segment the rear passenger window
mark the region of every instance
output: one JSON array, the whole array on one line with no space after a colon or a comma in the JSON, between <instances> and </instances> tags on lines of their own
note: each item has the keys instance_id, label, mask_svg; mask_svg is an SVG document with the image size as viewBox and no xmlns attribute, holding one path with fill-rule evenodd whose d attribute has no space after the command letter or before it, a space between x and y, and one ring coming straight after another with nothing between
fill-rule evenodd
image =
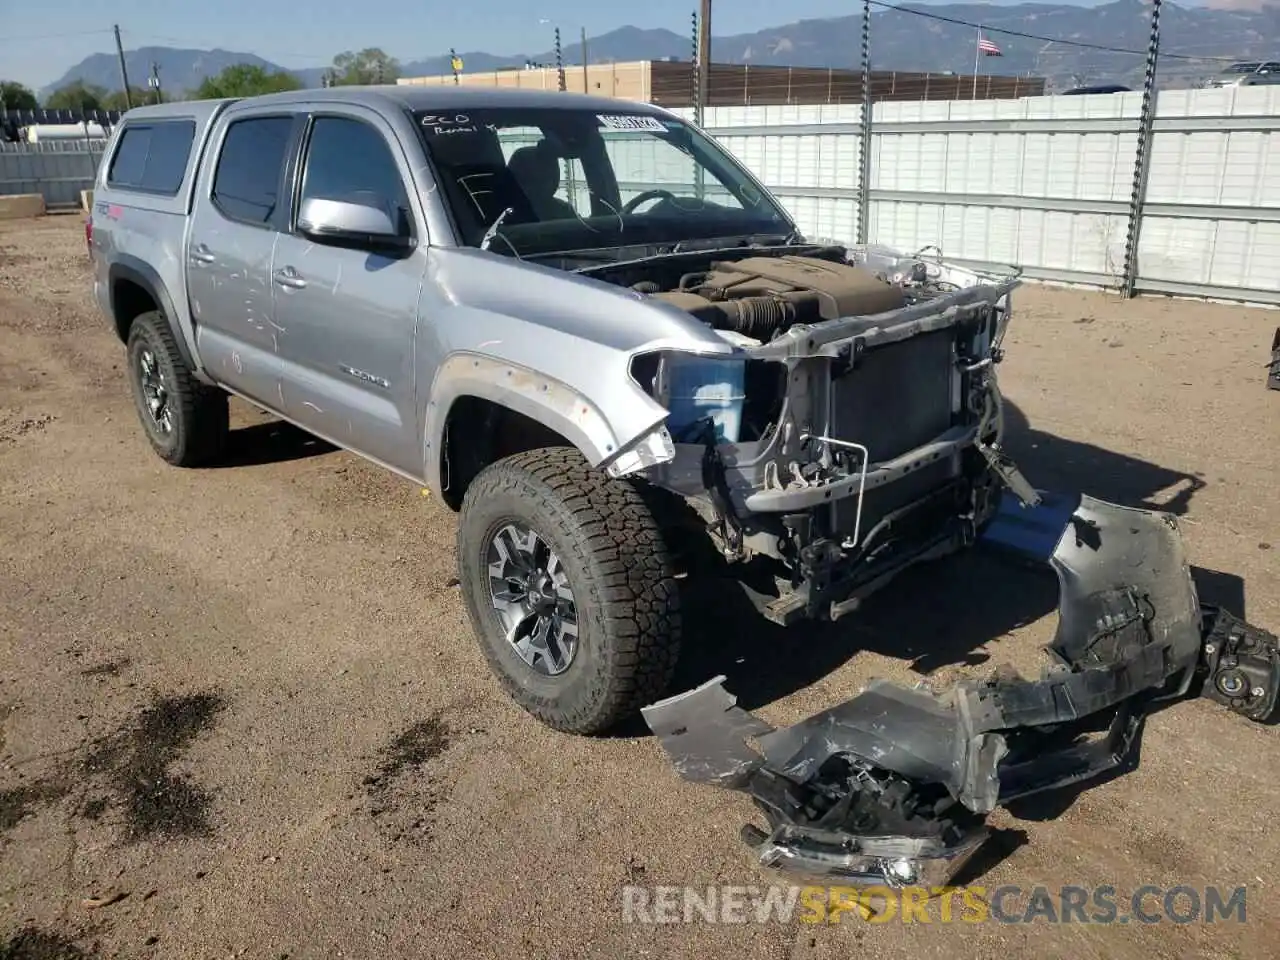
<instances>
[{"instance_id":1,"label":"rear passenger window","mask_svg":"<svg viewBox=\"0 0 1280 960\"><path fill-rule=\"evenodd\" d=\"M267 225L277 207L281 176L293 126L293 117L273 116L234 121L228 128L215 171L212 198L219 210L231 219L253 225Z\"/></svg>"},{"instance_id":2,"label":"rear passenger window","mask_svg":"<svg viewBox=\"0 0 1280 960\"><path fill-rule=\"evenodd\" d=\"M107 178L108 185L118 188L169 195L176 195L182 184L195 133L195 124L191 120L127 124L121 132L120 142L113 155Z\"/></svg>"}]
</instances>

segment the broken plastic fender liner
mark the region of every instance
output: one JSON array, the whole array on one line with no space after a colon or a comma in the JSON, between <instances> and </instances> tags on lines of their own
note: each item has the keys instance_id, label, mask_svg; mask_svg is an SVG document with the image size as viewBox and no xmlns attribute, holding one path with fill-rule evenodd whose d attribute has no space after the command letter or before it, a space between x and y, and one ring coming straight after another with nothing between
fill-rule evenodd
<instances>
[{"instance_id":1,"label":"broken plastic fender liner","mask_svg":"<svg viewBox=\"0 0 1280 960\"><path fill-rule=\"evenodd\" d=\"M1218 662L1204 663L1201 610L1174 519L1162 512L1128 508L1087 497L1067 498L1045 493L1035 508L1004 505L989 538L1021 555L1048 563L1059 581L1059 625L1049 651L1054 661L1036 681L1000 672L987 679L963 681L941 696L875 679L857 696L779 731L741 709L718 677L693 690L644 708L642 714L684 779L744 790L768 816L772 833L751 843L764 864L872 882L916 883L915 877L949 875L982 841L981 818L996 806L1022 796L1087 780L1132 756L1149 703L1186 693L1197 670L1217 671ZM1251 655L1256 697L1228 705L1252 717L1273 703L1279 656L1274 639L1221 620L1218 632ZM1080 741L1100 723L1110 731L1102 741ZM1230 675L1225 692L1253 689Z\"/></svg>"},{"instance_id":2,"label":"broken plastic fender liner","mask_svg":"<svg viewBox=\"0 0 1280 960\"><path fill-rule=\"evenodd\" d=\"M722 686L725 678L722 674L698 687L642 708L642 716L671 756L681 777L687 780L732 788L742 786L763 761L762 757L745 744L745 740L773 732L773 727L737 706L737 699Z\"/></svg>"}]
</instances>

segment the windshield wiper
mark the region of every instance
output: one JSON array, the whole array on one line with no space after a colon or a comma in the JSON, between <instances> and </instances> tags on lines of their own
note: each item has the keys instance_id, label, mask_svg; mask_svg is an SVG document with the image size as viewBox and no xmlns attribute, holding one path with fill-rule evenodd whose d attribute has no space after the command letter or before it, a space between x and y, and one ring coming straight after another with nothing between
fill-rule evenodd
<instances>
[{"instance_id":1,"label":"windshield wiper","mask_svg":"<svg viewBox=\"0 0 1280 960\"><path fill-rule=\"evenodd\" d=\"M511 207L506 207L498 216L488 228L483 236L479 245L479 249L487 251L495 238L501 237L518 257L519 255L511 241L499 232L502 225L506 218L515 211Z\"/></svg>"},{"instance_id":2,"label":"windshield wiper","mask_svg":"<svg viewBox=\"0 0 1280 960\"><path fill-rule=\"evenodd\" d=\"M758 234L684 240L678 242L669 250L671 254L696 251L708 251L741 247L753 247L787 245L792 245L800 241L800 235L797 229L785 235L773 234Z\"/></svg>"},{"instance_id":3,"label":"windshield wiper","mask_svg":"<svg viewBox=\"0 0 1280 960\"><path fill-rule=\"evenodd\" d=\"M549 259L576 260L588 261L594 263L609 263L618 261L618 257L615 253L607 251L583 249L585 250L566 250L542 252L529 254L526 259L535 261Z\"/></svg>"},{"instance_id":4,"label":"windshield wiper","mask_svg":"<svg viewBox=\"0 0 1280 960\"><path fill-rule=\"evenodd\" d=\"M746 238L748 243L734 243L725 239L698 241L682 241L672 247L656 253L639 256L624 260L614 260L606 264L592 264L578 268L575 272L588 275L614 267L633 267L693 254L720 253L730 254L753 249L770 249L782 246L798 246L802 249L822 249L824 244L803 241L796 235L783 238L772 234L763 243L760 238ZM566 256L576 256L579 254L566 254Z\"/></svg>"}]
</instances>

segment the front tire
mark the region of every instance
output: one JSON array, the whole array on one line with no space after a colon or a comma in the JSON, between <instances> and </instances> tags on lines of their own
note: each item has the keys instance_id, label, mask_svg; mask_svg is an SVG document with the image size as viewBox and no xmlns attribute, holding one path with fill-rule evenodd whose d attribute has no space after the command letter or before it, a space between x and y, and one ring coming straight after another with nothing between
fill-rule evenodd
<instances>
[{"instance_id":1,"label":"front tire","mask_svg":"<svg viewBox=\"0 0 1280 960\"><path fill-rule=\"evenodd\" d=\"M228 397L222 390L200 383L184 361L168 322L160 312L152 311L138 316L131 325L127 345L127 367L136 409L149 442L157 454L169 464L182 467L198 466L216 459L224 450L229 431Z\"/></svg>"},{"instance_id":2,"label":"front tire","mask_svg":"<svg viewBox=\"0 0 1280 960\"><path fill-rule=\"evenodd\" d=\"M588 735L605 731L664 694L674 670L680 646L679 595L670 556L658 525L635 487L590 468L577 449L557 447L520 453L485 467L470 485L462 503L458 537L459 576L471 622L488 663L508 693L520 706L554 729Z\"/></svg>"}]
</instances>

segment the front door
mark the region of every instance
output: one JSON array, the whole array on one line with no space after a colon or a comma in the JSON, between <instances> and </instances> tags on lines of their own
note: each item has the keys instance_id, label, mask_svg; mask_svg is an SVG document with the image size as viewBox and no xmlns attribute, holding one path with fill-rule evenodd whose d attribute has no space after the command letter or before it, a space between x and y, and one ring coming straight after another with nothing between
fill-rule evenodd
<instances>
[{"instance_id":1,"label":"front door","mask_svg":"<svg viewBox=\"0 0 1280 960\"><path fill-rule=\"evenodd\" d=\"M422 445L414 398L414 347L419 298L426 267L425 222L405 183L411 183L406 157L388 124L373 113L352 104L313 113L305 135L297 209L310 198L374 204L390 211L417 241L410 253L356 248L315 241L290 229L279 236L273 259L274 310L288 416L306 428L415 477L422 475Z\"/></svg>"},{"instance_id":2,"label":"front door","mask_svg":"<svg viewBox=\"0 0 1280 960\"><path fill-rule=\"evenodd\" d=\"M232 116L211 146L217 157L199 185L186 249L188 293L200 353L205 366L216 380L262 404L279 410L282 404L273 313L274 291L270 276L277 235L287 218L287 204L283 204L286 163L296 117L287 114Z\"/></svg>"}]
</instances>

